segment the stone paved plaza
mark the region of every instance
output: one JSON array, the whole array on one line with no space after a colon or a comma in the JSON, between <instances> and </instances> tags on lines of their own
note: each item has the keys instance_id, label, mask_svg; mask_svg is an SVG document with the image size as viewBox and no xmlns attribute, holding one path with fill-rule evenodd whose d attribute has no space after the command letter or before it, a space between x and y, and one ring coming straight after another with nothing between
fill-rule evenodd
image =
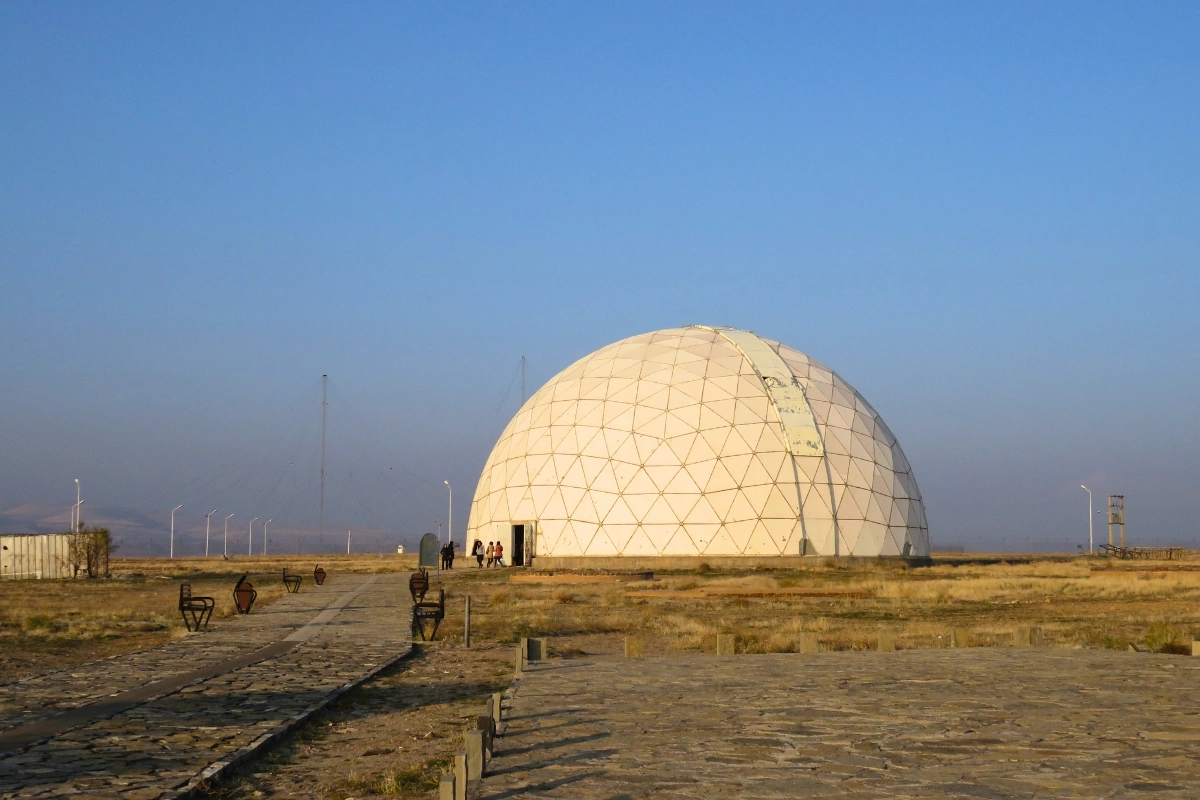
<instances>
[{"instance_id":1,"label":"stone paved plaza","mask_svg":"<svg viewBox=\"0 0 1200 800\"><path fill-rule=\"evenodd\" d=\"M63 796L145 798L170 797L196 783L201 776L314 709L344 687L355 683L409 652L407 574L333 576L320 588L307 581L300 593L288 595L270 605L174 643L0 686L0 782L0 797Z\"/></svg>"},{"instance_id":2,"label":"stone paved plaza","mask_svg":"<svg viewBox=\"0 0 1200 800\"><path fill-rule=\"evenodd\" d=\"M532 667L515 685L507 729L482 788L482 798L532 797L625 800L645 798L907 797L940 798L1125 797L1200 798L1200 660L1177 656L1049 648L970 648L874 652L680 657L631 660L616 657L550 661Z\"/></svg>"}]
</instances>

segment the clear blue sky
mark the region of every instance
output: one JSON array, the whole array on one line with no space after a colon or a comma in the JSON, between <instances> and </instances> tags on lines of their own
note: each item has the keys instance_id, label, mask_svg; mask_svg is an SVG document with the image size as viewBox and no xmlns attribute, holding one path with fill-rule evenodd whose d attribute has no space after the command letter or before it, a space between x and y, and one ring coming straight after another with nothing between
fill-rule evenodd
<instances>
[{"instance_id":1,"label":"clear blue sky","mask_svg":"<svg viewBox=\"0 0 1200 800\"><path fill-rule=\"evenodd\" d=\"M69 504L79 476L92 503L132 508L160 518L179 501L308 525L320 374L331 374L330 523L421 530L445 507L444 478L456 486L455 528L461 531L480 466L516 402L505 393L520 355L529 356L531 388L590 350L638 332L692 322L745 327L793 345L832 366L871 400L903 442L926 498L934 543L1061 548L1086 542L1086 480L1098 493L1125 492L1134 539L1199 544L1200 396L1200 7L1194 3L477 3L6 3L0 14L0 502Z\"/></svg>"}]
</instances>

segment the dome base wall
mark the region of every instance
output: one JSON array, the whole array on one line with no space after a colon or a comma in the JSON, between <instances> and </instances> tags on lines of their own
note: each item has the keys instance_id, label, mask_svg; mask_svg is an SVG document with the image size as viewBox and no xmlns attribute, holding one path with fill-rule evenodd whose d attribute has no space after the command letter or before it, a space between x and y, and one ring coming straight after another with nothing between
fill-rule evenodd
<instances>
[{"instance_id":1,"label":"dome base wall","mask_svg":"<svg viewBox=\"0 0 1200 800\"><path fill-rule=\"evenodd\" d=\"M806 569L816 567L849 566L871 562L898 562L913 566L930 566L933 560L928 557L880 556L796 556L644 556L640 557L536 556L532 559L531 568L541 570L667 571L678 570L698 570L705 564L708 568L741 570L750 569Z\"/></svg>"}]
</instances>

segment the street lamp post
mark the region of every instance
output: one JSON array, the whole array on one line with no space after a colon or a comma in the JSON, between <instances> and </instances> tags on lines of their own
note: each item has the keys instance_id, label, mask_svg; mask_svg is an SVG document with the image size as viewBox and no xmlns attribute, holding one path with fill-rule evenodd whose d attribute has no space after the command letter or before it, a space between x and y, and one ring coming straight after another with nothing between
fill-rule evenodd
<instances>
[{"instance_id":1,"label":"street lamp post","mask_svg":"<svg viewBox=\"0 0 1200 800\"><path fill-rule=\"evenodd\" d=\"M262 554L265 555L267 554L267 527L274 519L269 519L264 523L263 530L263 543Z\"/></svg>"},{"instance_id":2,"label":"street lamp post","mask_svg":"<svg viewBox=\"0 0 1200 800\"><path fill-rule=\"evenodd\" d=\"M236 514L231 514L227 516L225 520L223 554L223 558L228 558L228 521Z\"/></svg>"},{"instance_id":3,"label":"street lamp post","mask_svg":"<svg viewBox=\"0 0 1200 800\"><path fill-rule=\"evenodd\" d=\"M174 557L173 551L174 539L174 528L175 512L184 506L181 504L172 509L171 515L171 524L170 543L169 556L172 560Z\"/></svg>"},{"instance_id":4,"label":"street lamp post","mask_svg":"<svg viewBox=\"0 0 1200 800\"><path fill-rule=\"evenodd\" d=\"M80 482L77 477L74 481L77 487L77 501L73 509L71 527L73 532L78 532L79 515L79 507L81 504L81 491Z\"/></svg>"},{"instance_id":5,"label":"street lamp post","mask_svg":"<svg viewBox=\"0 0 1200 800\"><path fill-rule=\"evenodd\" d=\"M256 517L251 520L249 524L248 552L248 556L252 556L252 538L253 522L258 520L259 518Z\"/></svg>"},{"instance_id":6,"label":"street lamp post","mask_svg":"<svg viewBox=\"0 0 1200 800\"><path fill-rule=\"evenodd\" d=\"M1087 492L1089 496L1089 512L1088 516L1089 522L1089 554L1094 554L1093 537L1093 498L1092 491L1082 484L1081 488Z\"/></svg>"},{"instance_id":7,"label":"street lamp post","mask_svg":"<svg viewBox=\"0 0 1200 800\"><path fill-rule=\"evenodd\" d=\"M447 487L449 492L448 508L447 542L453 542L452 521L452 488L447 479L443 481ZM464 548L464 553L466 552Z\"/></svg>"},{"instance_id":8,"label":"street lamp post","mask_svg":"<svg viewBox=\"0 0 1200 800\"><path fill-rule=\"evenodd\" d=\"M209 558L210 524L210 518L212 514L216 513L217 509L215 509L206 514L206 540L205 557Z\"/></svg>"}]
</instances>

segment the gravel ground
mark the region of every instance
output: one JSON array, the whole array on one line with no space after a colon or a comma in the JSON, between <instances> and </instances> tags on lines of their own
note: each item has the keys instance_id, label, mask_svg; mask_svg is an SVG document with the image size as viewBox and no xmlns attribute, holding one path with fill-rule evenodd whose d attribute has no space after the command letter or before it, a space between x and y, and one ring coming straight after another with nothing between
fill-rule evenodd
<instances>
[{"instance_id":1,"label":"gravel ground","mask_svg":"<svg viewBox=\"0 0 1200 800\"><path fill-rule=\"evenodd\" d=\"M451 641L414 646L412 655L315 716L278 747L251 762L206 795L212 800L240 800L265 797L314 798L319 800L383 797L436 797L436 782L461 746L466 712L482 705L489 693L505 689L513 677L513 646L486 644L467 649Z\"/></svg>"}]
</instances>

